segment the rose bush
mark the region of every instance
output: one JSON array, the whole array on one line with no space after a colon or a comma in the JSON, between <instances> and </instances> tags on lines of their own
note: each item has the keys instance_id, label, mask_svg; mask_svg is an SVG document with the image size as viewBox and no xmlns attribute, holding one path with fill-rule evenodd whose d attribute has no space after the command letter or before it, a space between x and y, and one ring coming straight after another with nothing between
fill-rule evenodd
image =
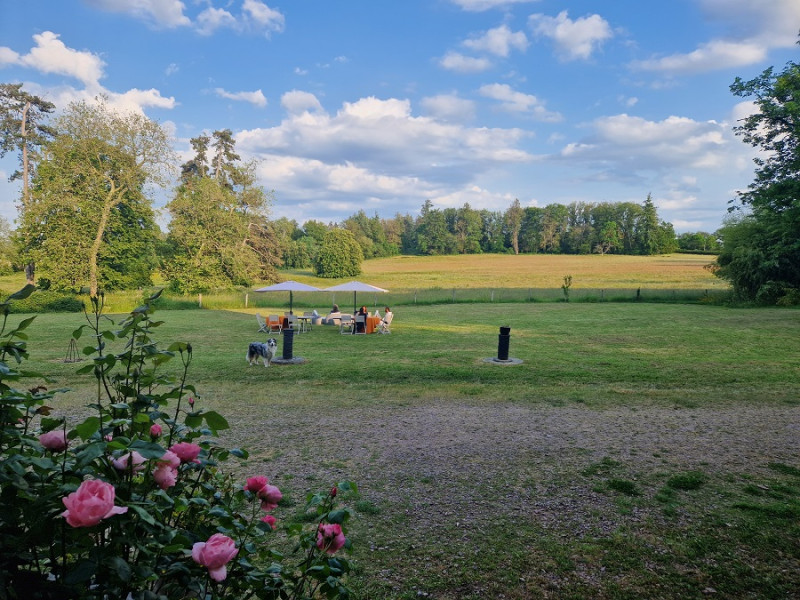
<instances>
[{"instance_id":1,"label":"rose bush","mask_svg":"<svg viewBox=\"0 0 800 600\"><path fill-rule=\"evenodd\" d=\"M160 323L151 319L153 296L110 331L100 327L111 320L102 315L102 297L92 299L92 311L84 313L88 323L73 332L76 341L88 330L93 342L83 351L92 361L78 371L97 380L98 395L90 405L91 415L72 427L47 405L59 391L36 386L23 391L14 387L21 379L44 376L23 371L19 366L27 359L26 334L33 317L8 329L9 302L28 296L34 289L29 285L0 305L3 315L0 331L0 598L173 600L179 598L286 599L344 598L350 595L344 581L352 566L340 551L349 547L344 528L351 510L336 507L338 490L357 494L354 484L343 481L326 493L309 495L304 513L298 518L277 518L272 512L279 509L284 493L265 476L255 475L238 482L221 468L225 460L248 457L246 450L223 448L216 435L229 426L222 415L202 409L196 389L187 381L192 352L190 344L176 342L163 351L152 336ZM179 375L169 375L163 365L177 358ZM112 345L122 348L115 354L107 349ZM281 547L294 549L285 554L276 550Z\"/></svg>"}]
</instances>

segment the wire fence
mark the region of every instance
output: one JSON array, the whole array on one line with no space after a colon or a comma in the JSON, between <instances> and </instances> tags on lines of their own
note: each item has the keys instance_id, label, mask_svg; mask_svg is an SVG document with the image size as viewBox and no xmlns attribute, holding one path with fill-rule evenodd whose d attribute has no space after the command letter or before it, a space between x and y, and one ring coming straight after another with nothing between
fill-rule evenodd
<instances>
[{"instance_id":1,"label":"wire fence","mask_svg":"<svg viewBox=\"0 0 800 600\"><path fill-rule=\"evenodd\" d=\"M568 296L562 289L546 288L442 288L410 290L384 293L358 292L355 304L365 305L372 309L394 306L470 303L513 303L568 302L585 303L608 302L691 303L703 303L714 304L723 303L729 296L729 291L716 289L669 289L640 287L623 289L619 288L598 289L586 288L569 289ZM251 292L203 294L195 296L165 298L167 305L177 302L183 305L213 309L233 309L282 308L289 311L289 293L260 293ZM295 313L315 310L327 312L335 302L346 311L354 301L352 292L300 292L293 295L293 308Z\"/></svg>"}]
</instances>

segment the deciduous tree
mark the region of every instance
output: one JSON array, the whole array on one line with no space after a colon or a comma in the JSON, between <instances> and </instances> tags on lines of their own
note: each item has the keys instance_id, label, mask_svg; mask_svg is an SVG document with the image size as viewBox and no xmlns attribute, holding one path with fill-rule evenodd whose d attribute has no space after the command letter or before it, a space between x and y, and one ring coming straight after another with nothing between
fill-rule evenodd
<instances>
[{"instance_id":1,"label":"deciduous tree","mask_svg":"<svg viewBox=\"0 0 800 600\"><path fill-rule=\"evenodd\" d=\"M167 185L169 170L174 163L170 137L160 125L138 113L121 114L111 109L102 98L95 103L80 102L70 104L55 124L59 135L45 146L44 156L37 167L29 201L22 209L20 231L24 252L39 265L44 276L57 288L73 289L87 286L92 296L96 296L101 286L105 288L138 286L148 284L155 261L156 226L150 200L146 196L147 184Z\"/></svg>"},{"instance_id":2,"label":"deciduous tree","mask_svg":"<svg viewBox=\"0 0 800 600\"><path fill-rule=\"evenodd\" d=\"M756 168L754 180L745 191L739 193L740 207L750 209L750 214L738 219L728 221L721 231L724 247L718 256L716 274L731 283L736 294L744 299L767 303L781 301L800 302L800 64L790 61L779 74L771 67L749 82L737 77L730 90L739 97L753 98L758 110L744 120L735 130L745 142L763 151L755 160Z\"/></svg>"}]
</instances>

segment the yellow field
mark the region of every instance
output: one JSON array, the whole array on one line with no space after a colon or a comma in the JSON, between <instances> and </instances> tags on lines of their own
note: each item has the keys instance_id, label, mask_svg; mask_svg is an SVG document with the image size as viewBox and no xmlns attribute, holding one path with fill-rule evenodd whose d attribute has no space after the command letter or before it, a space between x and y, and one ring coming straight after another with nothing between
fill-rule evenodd
<instances>
[{"instance_id":1,"label":"yellow field","mask_svg":"<svg viewBox=\"0 0 800 600\"><path fill-rule=\"evenodd\" d=\"M714 261L714 256L674 254L661 256L585 255L470 255L421 257L417 256L405 256L368 260L363 263L363 273L358 279L391 290L445 288L560 288L566 275L572 275L572 289L611 289L622 288L675 289L727 289L727 284L714 276L704 267ZM333 285L339 281L318 279L305 271L290 271L286 277L323 287Z\"/></svg>"}]
</instances>

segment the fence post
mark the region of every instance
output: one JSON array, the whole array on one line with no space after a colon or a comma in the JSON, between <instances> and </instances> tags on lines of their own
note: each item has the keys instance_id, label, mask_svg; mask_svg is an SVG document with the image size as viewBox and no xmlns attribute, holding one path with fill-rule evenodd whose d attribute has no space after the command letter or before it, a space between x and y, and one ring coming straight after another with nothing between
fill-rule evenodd
<instances>
[{"instance_id":1,"label":"fence post","mask_svg":"<svg viewBox=\"0 0 800 600\"><path fill-rule=\"evenodd\" d=\"M199 308L202 308L202 293L199 293L198 296L198 300Z\"/></svg>"},{"instance_id":2,"label":"fence post","mask_svg":"<svg viewBox=\"0 0 800 600\"><path fill-rule=\"evenodd\" d=\"M244 305L245 303L245 308L248 308L248 302L249 294L246 293L245 296L245 300Z\"/></svg>"}]
</instances>

